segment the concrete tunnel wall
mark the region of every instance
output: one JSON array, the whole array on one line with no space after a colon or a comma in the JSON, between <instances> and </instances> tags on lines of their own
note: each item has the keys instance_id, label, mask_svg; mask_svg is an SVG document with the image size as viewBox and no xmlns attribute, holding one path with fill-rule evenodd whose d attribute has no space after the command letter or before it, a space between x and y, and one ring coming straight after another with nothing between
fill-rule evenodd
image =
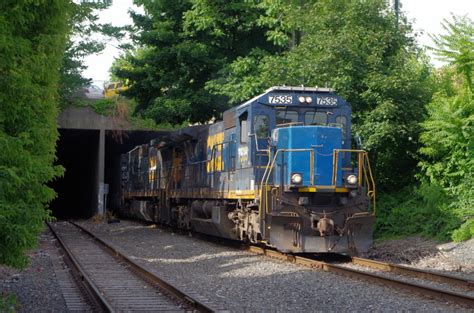
<instances>
[{"instance_id":1,"label":"concrete tunnel wall","mask_svg":"<svg viewBox=\"0 0 474 313\"><path fill-rule=\"evenodd\" d=\"M165 131L153 131L131 130L128 122L114 118L99 115L87 108L69 108L62 112L58 119L60 137L57 146L57 163L65 168L64 176L56 179L51 185L56 191L58 196L50 205L53 215L60 219L75 218L88 218L98 213L103 214L105 210L101 195L104 183L109 185L109 192L107 196L107 209L116 210L120 203L120 155L129 151L137 145L147 143L152 139L157 138L169 132Z\"/></svg>"}]
</instances>

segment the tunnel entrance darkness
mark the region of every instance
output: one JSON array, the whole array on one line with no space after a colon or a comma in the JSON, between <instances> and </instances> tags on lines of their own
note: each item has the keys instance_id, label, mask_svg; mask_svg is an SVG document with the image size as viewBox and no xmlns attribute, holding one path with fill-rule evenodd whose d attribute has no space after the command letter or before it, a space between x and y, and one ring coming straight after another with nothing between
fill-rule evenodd
<instances>
[{"instance_id":1,"label":"tunnel entrance darkness","mask_svg":"<svg viewBox=\"0 0 474 313\"><path fill-rule=\"evenodd\" d=\"M51 185L57 193L57 197L50 205L53 215L59 219L80 218L89 218L97 213L99 184L100 130L68 129L59 129L60 137L57 146L57 163L65 168L64 176L56 179ZM147 143L152 139L159 137L166 132L144 131L119 131L105 130L104 168L104 183L109 185L109 191L106 205L108 210L116 211L120 204L120 155L129 151L137 145Z\"/></svg>"},{"instance_id":2,"label":"tunnel entrance darkness","mask_svg":"<svg viewBox=\"0 0 474 313\"><path fill-rule=\"evenodd\" d=\"M58 195L49 208L57 218L69 218L90 217L94 212L93 208L96 203L92 197L97 187L96 178L96 168L98 157L99 130L87 130L59 129L60 137L57 146L57 164L62 165L65 169L64 177L55 179L52 185Z\"/></svg>"}]
</instances>

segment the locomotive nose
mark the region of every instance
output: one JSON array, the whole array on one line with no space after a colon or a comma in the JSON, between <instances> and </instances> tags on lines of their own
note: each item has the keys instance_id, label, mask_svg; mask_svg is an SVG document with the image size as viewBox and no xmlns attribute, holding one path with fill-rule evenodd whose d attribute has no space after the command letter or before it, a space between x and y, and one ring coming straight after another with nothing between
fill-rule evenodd
<instances>
[{"instance_id":1,"label":"locomotive nose","mask_svg":"<svg viewBox=\"0 0 474 313\"><path fill-rule=\"evenodd\" d=\"M287 192L290 188L314 186L333 186L333 151L336 149L341 149L342 133L340 128L334 127L308 126L290 126L292 127L279 128L275 129L272 136L273 141L278 154L275 172L275 183L278 185L284 185ZM337 177L342 177L340 162L336 165Z\"/></svg>"}]
</instances>

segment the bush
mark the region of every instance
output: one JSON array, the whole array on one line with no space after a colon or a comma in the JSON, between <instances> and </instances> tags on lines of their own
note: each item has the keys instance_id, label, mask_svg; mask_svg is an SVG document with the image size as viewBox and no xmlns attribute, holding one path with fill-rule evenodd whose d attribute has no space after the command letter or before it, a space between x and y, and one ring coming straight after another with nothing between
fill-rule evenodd
<instances>
[{"instance_id":1,"label":"bush","mask_svg":"<svg viewBox=\"0 0 474 313\"><path fill-rule=\"evenodd\" d=\"M441 75L437 78L440 89L434 96L431 102L426 106L427 114L425 121L421 124L422 128L420 139L423 145L419 150L421 157L420 165L424 176L433 185L441 186L443 191L450 197L450 205L443 205L449 216L453 216L459 228L452 233L453 240L466 240L474 236L474 200L472 196L474 185L474 86L472 78L474 71L474 22L466 17L454 17L452 22L445 21L442 25L448 34L433 37L436 47L432 49L440 57L452 65L440 70Z\"/></svg>"},{"instance_id":2,"label":"bush","mask_svg":"<svg viewBox=\"0 0 474 313\"><path fill-rule=\"evenodd\" d=\"M398 193L392 194L384 194L379 197L375 233L378 238L385 239L394 237L419 234L430 237L434 237L440 240L449 240L454 231L462 224L462 220L456 212L452 208L450 204L452 200L440 186L424 182L418 187L408 187Z\"/></svg>"},{"instance_id":3,"label":"bush","mask_svg":"<svg viewBox=\"0 0 474 313\"><path fill-rule=\"evenodd\" d=\"M453 232L452 239L455 241L464 241L474 237L474 219L470 219L464 223L457 229Z\"/></svg>"},{"instance_id":4,"label":"bush","mask_svg":"<svg viewBox=\"0 0 474 313\"><path fill-rule=\"evenodd\" d=\"M62 167L52 166L55 159L55 145L58 135L56 127L58 75L68 29L68 12L70 5L69 0L51 0L47 1L31 0L29 1L1 1L0 9L0 87L0 175L0 263L18 267L26 266L27 262L25 251L34 247L37 241L37 236L44 226L44 221L51 217L45 207L56 195L46 184L62 173Z\"/></svg>"}]
</instances>

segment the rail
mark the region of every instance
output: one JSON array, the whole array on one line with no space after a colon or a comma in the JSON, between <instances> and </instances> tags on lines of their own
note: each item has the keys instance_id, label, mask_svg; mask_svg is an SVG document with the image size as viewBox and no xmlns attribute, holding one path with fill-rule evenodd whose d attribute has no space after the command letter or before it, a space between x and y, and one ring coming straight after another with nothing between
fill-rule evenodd
<instances>
[{"instance_id":1,"label":"rail","mask_svg":"<svg viewBox=\"0 0 474 313\"><path fill-rule=\"evenodd\" d=\"M129 265L135 271L145 278L160 286L160 287L168 292L178 299L182 300L199 312L214 312L214 310L199 301L191 296L183 292L145 269L134 262L126 256L105 242L83 227L75 223L70 222L74 225L90 236L113 254L117 258Z\"/></svg>"},{"instance_id":2,"label":"rail","mask_svg":"<svg viewBox=\"0 0 474 313\"><path fill-rule=\"evenodd\" d=\"M167 282L158 277L137 264L119 251L83 227L73 222L68 222L73 225L89 236L107 251L111 255L122 262L126 264L129 269L146 281L151 283L156 286L157 286L176 299L186 304L190 307L199 312L214 312L214 310L186 293L176 288ZM82 270L81 277L88 282L94 292L94 298L97 298L103 309L108 312L115 312L114 308L106 299L101 291L95 285L85 272ZM48 224L54 235L65 249L66 252L74 259L72 252L67 247L61 239L55 232L52 227ZM75 261L78 268L81 268L79 262Z\"/></svg>"},{"instance_id":3,"label":"rail","mask_svg":"<svg viewBox=\"0 0 474 313\"><path fill-rule=\"evenodd\" d=\"M79 276L78 282L81 283L85 290L89 299L100 309L105 312L114 312L112 305L109 302L103 295L93 281L89 277L78 261L74 256L72 252L67 246L62 239L56 232L49 222L46 223L51 232L57 240L59 244L66 254L66 256L72 265L75 273Z\"/></svg>"},{"instance_id":4,"label":"rail","mask_svg":"<svg viewBox=\"0 0 474 313\"><path fill-rule=\"evenodd\" d=\"M432 281L442 283L446 283L461 287L468 290L474 290L474 281L464 278L446 274L436 273L433 272L410 267L396 264L383 262L374 260L356 257L352 257L351 260L352 264L369 267L374 269L386 271L404 275L407 275L422 279L426 279Z\"/></svg>"},{"instance_id":5,"label":"rail","mask_svg":"<svg viewBox=\"0 0 474 313\"><path fill-rule=\"evenodd\" d=\"M362 271L340 265L312 259L291 254L287 254L277 251L255 246L251 246L247 249L253 253L259 254L300 265L322 270L351 277L381 284L385 286L389 286L415 293L435 299L443 301L445 300L454 302L470 308L474 308L474 297L461 293L413 282ZM473 289L473 281L435 273L414 269L407 270L406 268L393 264L358 258L352 258L351 263L373 267L377 265L369 265L378 263L378 269L387 269L404 268L404 274L418 278L422 278L445 283L454 284L463 288Z\"/></svg>"}]
</instances>

